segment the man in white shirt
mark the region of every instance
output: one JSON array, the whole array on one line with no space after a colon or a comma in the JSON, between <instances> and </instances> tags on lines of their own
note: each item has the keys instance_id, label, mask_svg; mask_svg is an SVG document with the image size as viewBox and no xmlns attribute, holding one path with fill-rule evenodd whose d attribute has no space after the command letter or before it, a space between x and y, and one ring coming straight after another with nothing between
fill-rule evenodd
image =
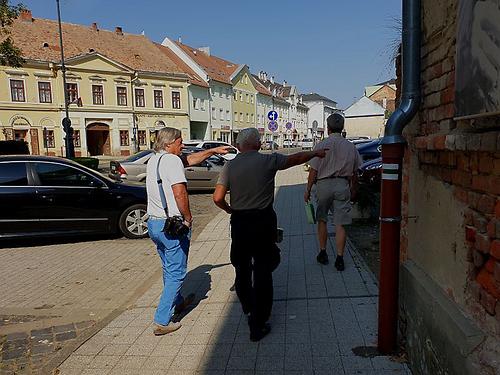
<instances>
[{"instance_id":1,"label":"man in white shirt","mask_svg":"<svg viewBox=\"0 0 500 375\"><path fill-rule=\"evenodd\" d=\"M155 153L148 162L147 169L146 185L148 200L148 231L150 237L157 246L157 250L162 262L164 287L154 318L155 326L153 333L157 336L173 332L181 327L180 322L172 322L173 314L179 312L193 301L195 295L191 295L184 299L180 293L181 286L186 274L188 253L190 242L190 230L192 222L192 215L190 210L183 162L180 157L183 147L181 132L176 128L165 127L158 132L154 148ZM185 161L187 165L195 165L215 154L224 154L228 152L224 146L189 155ZM164 231L166 219L178 217L183 226L185 234L173 235Z\"/></svg>"}]
</instances>

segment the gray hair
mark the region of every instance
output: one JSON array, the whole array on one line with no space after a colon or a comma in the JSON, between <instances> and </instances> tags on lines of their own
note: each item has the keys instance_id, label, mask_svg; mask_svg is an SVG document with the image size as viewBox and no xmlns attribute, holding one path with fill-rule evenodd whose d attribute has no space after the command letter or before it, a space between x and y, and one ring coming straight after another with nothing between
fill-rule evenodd
<instances>
[{"instance_id":1,"label":"gray hair","mask_svg":"<svg viewBox=\"0 0 500 375\"><path fill-rule=\"evenodd\" d=\"M237 144L242 145L257 146L260 141L260 135L259 131L255 128L246 128L242 130L241 130L238 135L236 141Z\"/></svg>"},{"instance_id":2,"label":"gray hair","mask_svg":"<svg viewBox=\"0 0 500 375\"><path fill-rule=\"evenodd\" d=\"M167 145L172 143L182 135L180 130L170 127L165 127L157 131L155 143L153 148L155 152L159 152L165 150Z\"/></svg>"}]
</instances>

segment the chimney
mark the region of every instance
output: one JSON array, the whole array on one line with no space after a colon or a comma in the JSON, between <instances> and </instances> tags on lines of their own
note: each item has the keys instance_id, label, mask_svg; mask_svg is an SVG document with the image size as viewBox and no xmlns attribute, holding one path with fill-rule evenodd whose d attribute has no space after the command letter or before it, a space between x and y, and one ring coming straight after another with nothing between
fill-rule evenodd
<instances>
[{"instance_id":1,"label":"chimney","mask_svg":"<svg viewBox=\"0 0 500 375\"><path fill-rule=\"evenodd\" d=\"M178 43L182 44L182 39L180 35L178 38Z\"/></svg>"},{"instance_id":2,"label":"chimney","mask_svg":"<svg viewBox=\"0 0 500 375\"><path fill-rule=\"evenodd\" d=\"M99 31L98 26L96 22L95 22L91 24L91 29L94 31Z\"/></svg>"},{"instance_id":3,"label":"chimney","mask_svg":"<svg viewBox=\"0 0 500 375\"><path fill-rule=\"evenodd\" d=\"M119 35L123 35L123 32L122 27L117 26L116 28L115 26L115 33Z\"/></svg>"},{"instance_id":4,"label":"chimney","mask_svg":"<svg viewBox=\"0 0 500 375\"><path fill-rule=\"evenodd\" d=\"M263 78L264 82L267 82L267 72L263 72Z\"/></svg>"},{"instance_id":5,"label":"chimney","mask_svg":"<svg viewBox=\"0 0 500 375\"><path fill-rule=\"evenodd\" d=\"M271 76L270 81L273 85L274 83L274 76Z\"/></svg>"},{"instance_id":6,"label":"chimney","mask_svg":"<svg viewBox=\"0 0 500 375\"><path fill-rule=\"evenodd\" d=\"M31 22L33 21L32 14L31 10L27 9L23 9L20 13L19 18L21 21L26 22Z\"/></svg>"},{"instance_id":7,"label":"chimney","mask_svg":"<svg viewBox=\"0 0 500 375\"><path fill-rule=\"evenodd\" d=\"M287 82L285 79L283 82L283 87L286 87L287 86Z\"/></svg>"},{"instance_id":8,"label":"chimney","mask_svg":"<svg viewBox=\"0 0 500 375\"><path fill-rule=\"evenodd\" d=\"M198 48L198 50L204 53L209 56L210 56L210 47L206 46L208 47L202 47Z\"/></svg>"}]
</instances>

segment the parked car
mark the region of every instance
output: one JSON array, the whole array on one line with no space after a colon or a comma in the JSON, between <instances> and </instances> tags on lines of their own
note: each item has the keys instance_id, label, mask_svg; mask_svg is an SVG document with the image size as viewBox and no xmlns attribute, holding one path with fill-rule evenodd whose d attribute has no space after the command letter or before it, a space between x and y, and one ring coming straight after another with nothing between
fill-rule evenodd
<instances>
[{"instance_id":1,"label":"parked car","mask_svg":"<svg viewBox=\"0 0 500 375\"><path fill-rule=\"evenodd\" d=\"M382 159L383 158L379 157L368 161L362 164L358 171L358 177L359 183L371 186L376 190L379 190L380 188L382 169Z\"/></svg>"},{"instance_id":2,"label":"parked car","mask_svg":"<svg viewBox=\"0 0 500 375\"><path fill-rule=\"evenodd\" d=\"M219 174L225 162L222 157L214 155L203 162L195 166L186 167L185 170L188 190L210 190L214 189L218 179ZM153 150L143 150L122 161L110 161L110 168L109 177L115 180L127 180L141 182L145 182L146 178L146 171L147 163L153 154ZM183 150L183 155L186 156L190 153L202 151L203 149L195 147L185 147Z\"/></svg>"},{"instance_id":3,"label":"parked car","mask_svg":"<svg viewBox=\"0 0 500 375\"><path fill-rule=\"evenodd\" d=\"M348 140L352 143L356 145L358 145L366 143L373 141L370 137L366 136L360 136L358 137L349 137L345 138Z\"/></svg>"},{"instance_id":4,"label":"parked car","mask_svg":"<svg viewBox=\"0 0 500 375\"><path fill-rule=\"evenodd\" d=\"M300 145L303 150L312 150L314 146L314 140L310 138L305 138L301 140Z\"/></svg>"},{"instance_id":5,"label":"parked car","mask_svg":"<svg viewBox=\"0 0 500 375\"><path fill-rule=\"evenodd\" d=\"M266 141L262 143L261 148L264 150L278 150L279 146L278 145L275 141Z\"/></svg>"},{"instance_id":6,"label":"parked car","mask_svg":"<svg viewBox=\"0 0 500 375\"><path fill-rule=\"evenodd\" d=\"M294 145L293 141L289 139L285 139L283 142L283 148L289 148L294 147Z\"/></svg>"},{"instance_id":7,"label":"parked car","mask_svg":"<svg viewBox=\"0 0 500 375\"><path fill-rule=\"evenodd\" d=\"M356 145L357 149L364 161L372 160L381 156L381 138L365 143L361 143Z\"/></svg>"},{"instance_id":8,"label":"parked car","mask_svg":"<svg viewBox=\"0 0 500 375\"><path fill-rule=\"evenodd\" d=\"M202 140L188 140L183 142L185 146L193 147L197 147L203 149L209 149L221 146L226 146L231 149L228 154L222 156L225 160L230 160L234 159L239 152L237 148L228 143L220 141Z\"/></svg>"},{"instance_id":9,"label":"parked car","mask_svg":"<svg viewBox=\"0 0 500 375\"><path fill-rule=\"evenodd\" d=\"M0 156L0 239L64 235L75 235L120 232L129 239L147 237L146 210L147 199L145 186L114 181L95 171L70 160L55 157L20 155L16 156Z\"/></svg>"}]
</instances>

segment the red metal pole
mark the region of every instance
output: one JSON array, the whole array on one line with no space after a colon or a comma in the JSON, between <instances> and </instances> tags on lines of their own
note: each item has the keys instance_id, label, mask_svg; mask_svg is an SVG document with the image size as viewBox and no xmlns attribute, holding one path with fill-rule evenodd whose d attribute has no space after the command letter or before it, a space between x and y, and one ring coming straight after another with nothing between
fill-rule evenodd
<instances>
[{"instance_id":1,"label":"red metal pole","mask_svg":"<svg viewBox=\"0 0 500 375\"><path fill-rule=\"evenodd\" d=\"M382 163L383 161L381 196L380 235L380 256L379 301L378 340L378 349L380 353L387 354L395 350L397 343L398 292L399 274L400 236L401 212L401 194L402 180L401 175L404 144L398 143L396 144L383 144L382 149Z\"/></svg>"}]
</instances>

